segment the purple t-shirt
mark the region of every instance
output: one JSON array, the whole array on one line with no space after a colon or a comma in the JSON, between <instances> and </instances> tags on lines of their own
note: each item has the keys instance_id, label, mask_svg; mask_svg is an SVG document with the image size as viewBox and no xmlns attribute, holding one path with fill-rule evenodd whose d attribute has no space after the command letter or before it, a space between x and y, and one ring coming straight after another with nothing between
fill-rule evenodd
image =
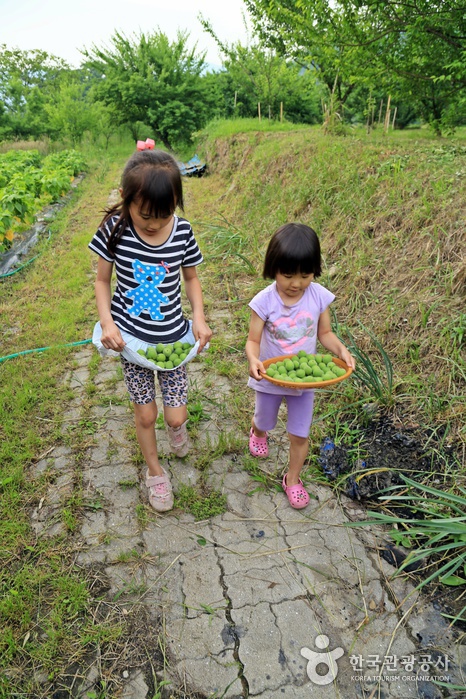
<instances>
[{"instance_id":1,"label":"purple t-shirt","mask_svg":"<svg viewBox=\"0 0 466 699\"><path fill-rule=\"evenodd\" d=\"M265 323L261 338L260 349L260 360L265 360L277 356L296 353L302 349L309 354L316 354L318 321L321 314L332 303L335 298L333 294L320 284L313 282L308 286L300 300L292 306L286 306L279 295L275 281L253 298L249 305ZM248 384L251 388L262 392L287 395L301 395L299 389L293 389L277 386L266 380L257 381L250 376Z\"/></svg>"}]
</instances>

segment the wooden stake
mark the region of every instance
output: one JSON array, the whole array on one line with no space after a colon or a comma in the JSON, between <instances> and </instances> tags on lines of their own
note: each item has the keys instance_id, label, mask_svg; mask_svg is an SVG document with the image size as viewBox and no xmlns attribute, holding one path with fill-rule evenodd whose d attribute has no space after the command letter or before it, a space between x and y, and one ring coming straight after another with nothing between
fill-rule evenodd
<instances>
[{"instance_id":1,"label":"wooden stake","mask_svg":"<svg viewBox=\"0 0 466 699\"><path fill-rule=\"evenodd\" d=\"M283 102L280 102L280 122L283 122Z\"/></svg>"},{"instance_id":2,"label":"wooden stake","mask_svg":"<svg viewBox=\"0 0 466 699\"><path fill-rule=\"evenodd\" d=\"M258 102L258 117L260 123L261 120L261 113L260 102Z\"/></svg>"},{"instance_id":3,"label":"wooden stake","mask_svg":"<svg viewBox=\"0 0 466 699\"><path fill-rule=\"evenodd\" d=\"M235 91L234 102L234 108L236 108L237 104L237 91Z\"/></svg>"},{"instance_id":4,"label":"wooden stake","mask_svg":"<svg viewBox=\"0 0 466 699\"><path fill-rule=\"evenodd\" d=\"M389 95L387 102L386 112L385 116L384 125L384 130L385 134L388 130L390 121L390 106L391 96Z\"/></svg>"},{"instance_id":5,"label":"wooden stake","mask_svg":"<svg viewBox=\"0 0 466 699\"><path fill-rule=\"evenodd\" d=\"M397 112L397 107L395 107L393 117L392 123L392 127L394 130L396 116Z\"/></svg>"},{"instance_id":6,"label":"wooden stake","mask_svg":"<svg viewBox=\"0 0 466 699\"><path fill-rule=\"evenodd\" d=\"M379 111L378 121L378 125L382 124L381 123L381 118L383 106L383 100L381 100Z\"/></svg>"}]
</instances>

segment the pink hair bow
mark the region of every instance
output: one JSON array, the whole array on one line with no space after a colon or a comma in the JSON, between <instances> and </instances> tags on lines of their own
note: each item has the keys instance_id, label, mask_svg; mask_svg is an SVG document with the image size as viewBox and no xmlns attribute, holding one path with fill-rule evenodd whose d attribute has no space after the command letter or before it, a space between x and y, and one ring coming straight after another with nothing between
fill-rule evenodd
<instances>
[{"instance_id":1,"label":"pink hair bow","mask_svg":"<svg viewBox=\"0 0 466 699\"><path fill-rule=\"evenodd\" d=\"M152 139L147 138L146 141L137 140L137 150L142 151L147 149L148 150L153 150L155 146L155 141Z\"/></svg>"}]
</instances>

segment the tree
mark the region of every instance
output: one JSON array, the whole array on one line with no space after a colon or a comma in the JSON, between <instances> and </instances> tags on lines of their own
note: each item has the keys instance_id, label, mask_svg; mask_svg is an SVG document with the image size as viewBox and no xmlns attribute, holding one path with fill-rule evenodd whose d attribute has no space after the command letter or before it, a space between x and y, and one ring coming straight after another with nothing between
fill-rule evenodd
<instances>
[{"instance_id":1,"label":"tree","mask_svg":"<svg viewBox=\"0 0 466 699\"><path fill-rule=\"evenodd\" d=\"M205 89L201 75L205 65L205 54L197 55L195 49L187 49L188 34L180 31L172 44L164 33L158 31L147 35L143 33L133 38L128 38L118 32L111 38L111 48L93 48L83 52L86 60L84 65L99 76L94 85L94 96L111 108L119 124L130 124L139 121L147 124L152 129L154 137L170 149L177 143L189 142L192 133L204 125L210 109L210 92Z\"/></svg>"},{"instance_id":2,"label":"tree","mask_svg":"<svg viewBox=\"0 0 466 699\"><path fill-rule=\"evenodd\" d=\"M298 0L244 0L250 12L255 30L263 43L273 48L281 55L293 59L306 70L312 70L316 78L326 89L327 97L331 95L335 106L339 108L346 104L356 87L358 80L367 80L374 70L368 58L366 50L362 47L346 46L343 40L344 36L340 24L341 17L331 9L330 4L325 0L310 3ZM356 65L361 68L355 70Z\"/></svg>"},{"instance_id":3,"label":"tree","mask_svg":"<svg viewBox=\"0 0 466 699\"><path fill-rule=\"evenodd\" d=\"M46 103L53 99L58 89L61 77L71 70L66 62L41 50L25 51L17 49L9 49L4 44L0 46L0 126L5 136L20 137L39 137L47 133L47 116L45 108Z\"/></svg>"},{"instance_id":4,"label":"tree","mask_svg":"<svg viewBox=\"0 0 466 699\"><path fill-rule=\"evenodd\" d=\"M264 39L283 53L296 56L299 60L312 62L321 73L327 86L332 75L337 81L341 80L345 90L340 96L343 103L357 85L365 84L369 87L383 87L417 109L439 132L445 114L450 110L452 103L462 99L466 85L466 17L463 0L412 0L408 3L400 0L317 0L313 3L302 0L245 0L256 28Z\"/></svg>"},{"instance_id":5,"label":"tree","mask_svg":"<svg viewBox=\"0 0 466 699\"><path fill-rule=\"evenodd\" d=\"M260 102L262 114L278 119L283 104L287 119L296 122L314 123L319 120L320 106L320 97L315 78L315 72L301 67L291 60L287 61L274 49L265 47L260 41L245 47L239 41L229 45L220 40L209 22L201 17L201 22L205 29L214 39L224 57L223 64L226 74L223 86L230 92L230 105L227 113L243 116L255 116Z\"/></svg>"},{"instance_id":6,"label":"tree","mask_svg":"<svg viewBox=\"0 0 466 699\"><path fill-rule=\"evenodd\" d=\"M86 100L87 87L82 81L70 80L61 82L58 93L54 101L46 104L45 109L48 116L50 134L56 138L69 138L74 146L78 145L81 141L85 132L97 129L97 121L101 113L102 106L97 103L93 104Z\"/></svg>"}]
</instances>

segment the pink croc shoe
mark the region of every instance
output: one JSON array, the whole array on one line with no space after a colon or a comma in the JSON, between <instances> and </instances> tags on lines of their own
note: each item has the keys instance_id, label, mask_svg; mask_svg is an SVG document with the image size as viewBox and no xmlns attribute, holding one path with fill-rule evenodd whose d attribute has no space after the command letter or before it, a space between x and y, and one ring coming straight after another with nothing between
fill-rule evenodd
<instances>
[{"instance_id":1,"label":"pink croc shoe","mask_svg":"<svg viewBox=\"0 0 466 699\"><path fill-rule=\"evenodd\" d=\"M263 458L267 457L269 452L268 451L267 436L263 437L259 437L255 435L252 427L251 427L249 439L249 450L252 456Z\"/></svg>"},{"instance_id":2,"label":"pink croc shoe","mask_svg":"<svg viewBox=\"0 0 466 699\"><path fill-rule=\"evenodd\" d=\"M282 486L288 498L290 504L293 508L297 509L301 509L307 506L310 500L309 495L303 485L301 479L299 479L299 484L291 486L287 486L286 481L286 473L284 477L283 476Z\"/></svg>"}]
</instances>

